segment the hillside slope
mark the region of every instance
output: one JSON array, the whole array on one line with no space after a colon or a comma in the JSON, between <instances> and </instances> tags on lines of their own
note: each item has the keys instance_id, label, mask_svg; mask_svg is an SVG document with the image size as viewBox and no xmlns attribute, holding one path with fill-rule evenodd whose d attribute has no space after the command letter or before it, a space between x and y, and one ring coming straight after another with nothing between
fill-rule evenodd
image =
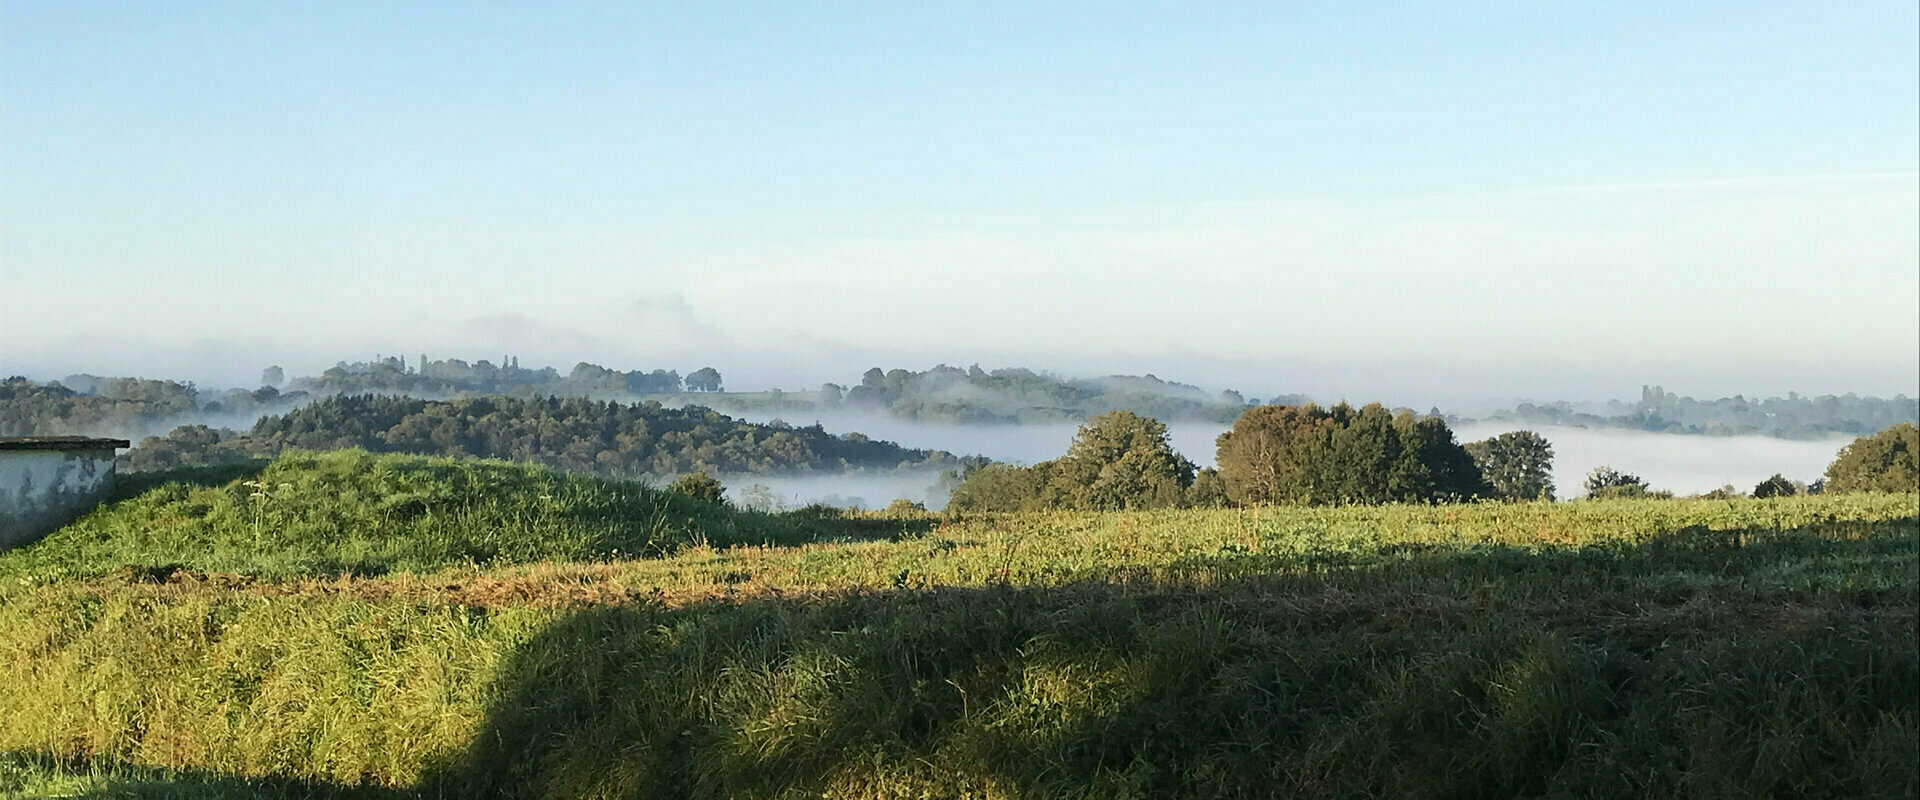
<instances>
[{"instance_id":1,"label":"hillside slope","mask_svg":"<svg viewBox=\"0 0 1920 800\"><path fill-rule=\"evenodd\" d=\"M267 577L430 571L458 564L493 566L540 561L589 561L663 555L693 544L726 545L805 542L842 532L800 517L752 513L651 488L642 483L566 473L538 466L495 461L440 459L349 450L325 453L292 452L269 462L130 477L117 499L29 546L0 554L0 575L48 579L106 574L118 569L175 567Z\"/></svg>"},{"instance_id":2,"label":"hillside slope","mask_svg":"<svg viewBox=\"0 0 1920 800\"><path fill-rule=\"evenodd\" d=\"M1920 782L1911 747L1919 730L1920 526L1911 494L1711 502L1646 500L1549 504L978 516L884 541L722 549L689 546L663 558L447 569L433 574L241 581L184 571L0 584L0 792L65 790L98 796L359 797L1427 797L1911 797ZM461 465L344 455L283 463L281 471L342 492L397 482L379 472L416 464L432 475ZM465 485L483 483L506 465L482 465Z\"/></svg>"}]
</instances>

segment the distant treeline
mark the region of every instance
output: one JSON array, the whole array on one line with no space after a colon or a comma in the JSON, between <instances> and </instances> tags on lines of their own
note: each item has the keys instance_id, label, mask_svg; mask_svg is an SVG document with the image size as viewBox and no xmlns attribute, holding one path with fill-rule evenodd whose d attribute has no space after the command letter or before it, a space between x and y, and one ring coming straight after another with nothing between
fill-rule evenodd
<instances>
[{"instance_id":1,"label":"distant treeline","mask_svg":"<svg viewBox=\"0 0 1920 800\"><path fill-rule=\"evenodd\" d=\"M698 369L684 377L672 370L622 372L582 362L564 376L553 368L521 369L517 357L503 357L499 367L484 359L470 364L458 359L431 361L424 357L410 366L404 358L380 358L364 362L340 362L316 376L288 378L278 365L263 370L260 388L203 391L190 382L77 374L41 384L16 375L0 383L0 436L90 434L139 438L185 424L247 425L264 415L287 412L317 397L362 394L400 395L432 399L502 395L522 397L587 397L628 400L684 392L721 392L723 376L711 366Z\"/></svg>"},{"instance_id":2,"label":"distant treeline","mask_svg":"<svg viewBox=\"0 0 1920 800\"><path fill-rule=\"evenodd\" d=\"M1231 390L1216 393L1149 375L1070 379L1022 368L937 367L924 371L868 369L852 387L828 382L814 391L725 392L722 373L706 366L685 374L665 369L623 371L581 361L565 374L552 367L522 368L517 357L503 356L500 363L420 357L414 362L397 356L336 365L316 376L287 378L278 366L264 370L259 389L202 392L189 382L75 375L41 385L17 376L0 384L0 435L107 434L136 438L186 423L243 424L259 416L287 411L315 397L364 394L399 395L432 399L502 395L518 397L581 397L629 402L699 392L701 405L729 412L791 417L840 411L886 414L899 419L948 423L999 424L1081 422L1108 411L1123 410L1162 420L1204 420L1229 424L1252 406L1305 404L1300 394L1251 399ZM1788 438L1867 434L1901 422L1920 422L1920 400L1899 395L1889 399L1852 395L1750 399L1740 396L1702 402L1649 385L1638 403L1524 403L1489 418L1534 426L1573 426L1701 435L1763 435ZM1449 415L1455 426L1472 420Z\"/></svg>"},{"instance_id":3,"label":"distant treeline","mask_svg":"<svg viewBox=\"0 0 1920 800\"><path fill-rule=\"evenodd\" d=\"M229 462L274 455L291 448L314 450L360 448L375 452L507 459L611 476L662 478L700 471L717 473L836 472L857 469L958 468L964 461L947 452L910 449L855 433L835 437L817 425L804 427L747 423L700 406L670 407L654 402L633 404L577 398L487 396L442 401L392 396L348 395L324 397L285 414L262 417L247 434L235 435L195 424L141 442L124 457L129 470L150 470Z\"/></svg>"},{"instance_id":4,"label":"distant treeline","mask_svg":"<svg viewBox=\"0 0 1920 800\"><path fill-rule=\"evenodd\" d=\"M256 390L231 390L215 393L201 393L193 384L172 381L76 375L42 384L16 376L0 382L0 436L22 436L88 434L137 438L187 420L209 418L248 419L291 408L310 398L304 393L283 393L269 385Z\"/></svg>"},{"instance_id":5,"label":"distant treeline","mask_svg":"<svg viewBox=\"0 0 1920 800\"><path fill-rule=\"evenodd\" d=\"M424 356L411 367L403 357L336 365L318 377L294 379L292 386L315 394L374 393L443 397L466 393L577 396L636 399L685 391L719 393L701 402L723 410L790 414L848 409L883 412L896 418L949 423L1002 424L1081 421L1108 410L1126 410L1163 419L1200 419L1229 423L1252 403L1233 391L1214 393L1189 385L1164 381L1152 375L1069 379L1021 368L984 370L977 365L965 369L942 365L920 372L872 367L851 387L829 382L813 392L723 393L722 375L709 366L684 377L671 370L623 371L583 362L564 375L553 368L523 369L515 357L503 357L500 367L489 362L433 361ZM1274 402L1300 402L1303 398L1289 395Z\"/></svg>"},{"instance_id":6,"label":"distant treeline","mask_svg":"<svg viewBox=\"0 0 1920 800\"><path fill-rule=\"evenodd\" d=\"M1165 381L1153 375L1068 379L1023 368L984 370L977 365L963 369L940 364L925 372L871 368L850 388L828 383L821 388L818 399L826 407L883 411L897 418L954 423L1012 423L1081 421L1108 411L1127 411L1160 419L1191 419L1230 422L1260 399L1249 400L1231 390L1215 394L1191 385ZM1295 402L1301 398L1289 396L1273 402Z\"/></svg>"},{"instance_id":7,"label":"distant treeline","mask_svg":"<svg viewBox=\"0 0 1920 800\"><path fill-rule=\"evenodd\" d=\"M292 379L292 387L318 394L356 394L369 393L435 397L463 395L548 395L568 397L634 397L691 392L719 392L723 389L722 376L713 367L703 367L683 377L678 371L664 369L621 371L581 361L565 375L552 367L521 368L518 357L503 356L499 365L483 359L471 364L461 359L431 360L424 354L410 366L404 357L386 357L367 362L339 363L317 376ZM262 381L271 384L278 368L270 368Z\"/></svg>"},{"instance_id":8,"label":"distant treeline","mask_svg":"<svg viewBox=\"0 0 1920 800\"><path fill-rule=\"evenodd\" d=\"M1920 399L1899 395L1892 398L1861 397L1856 395L1805 397L1795 394L1751 400L1740 395L1704 401L1667 393L1660 386L1645 386L1638 404L1615 400L1604 404L1544 403L1522 403L1512 410L1496 413L1490 419L1533 424L1642 430L1652 432L1704 435L1763 435L1784 438L1815 438L1834 434L1865 435L1900 423L1920 421Z\"/></svg>"}]
</instances>

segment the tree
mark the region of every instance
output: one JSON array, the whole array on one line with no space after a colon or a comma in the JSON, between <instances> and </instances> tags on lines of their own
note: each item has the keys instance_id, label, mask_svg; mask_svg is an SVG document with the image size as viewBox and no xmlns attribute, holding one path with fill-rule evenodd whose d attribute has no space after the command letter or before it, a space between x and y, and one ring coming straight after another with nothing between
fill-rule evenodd
<instances>
[{"instance_id":1,"label":"tree","mask_svg":"<svg viewBox=\"0 0 1920 800\"><path fill-rule=\"evenodd\" d=\"M1913 492L1920 488L1920 429L1911 423L1902 423L1885 429L1875 434L1857 439L1839 451L1835 460L1826 470L1823 490L1827 492Z\"/></svg>"},{"instance_id":2,"label":"tree","mask_svg":"<svg viewBox=\"0 0 1920 800\"><path fill-rule=\"evenodd\" d=\"M1798 487L1778 473L1756 485L1752 493L1754 498L1766 498L1780 496L1792 496L1798 493Z\"/></svg>"},{"instance_id":3,"label":"tree","mask_svg":"<svg viewBox=\"0 0 1920 800\"><path fill-rule=\"evenodd\" d=\"M1287 503L1316 504L1333 502L1332 493L1320 484L1319 468L1313 464L1327 459L1333 424L1331 416L1312 404L1304 406L1278 405L1257 406L1243 413L1230 430L1216 438L1218 469L1231 501L1242 506Z\"/></svg>"},{"instance_id":4,"label":"tree","mask_svg":"<svg viewBox=\"0 0 1920 800\"><path fill-rule=\"evenodd\" d=\"M1553 500L1555 491L1552 475L1553 452L1549 441L1533 431L1513 431L1485 440L1464 445L1488 483L1493 496L1503 500Z\"/></svg>"},{"instance_id":5,"label":"tree","mask_svg":"<svg viewBox=\"0 0 1920 800\"><path fill-rule=\"evenodd\" d=\"M682 476L669 486L669 491L709 502L722 502L725 490L721 482L701 470Z\"/></svg>"},{"instance_id":6,"label":"tree","mask_svg":"<svg viewBox=\"0 0 1920 800\"><path fill-rule=\"evenodd\" d=\"M827 408L840 406L844 395L843 387L833 383L824 383L819 390L820 403Z\"/></svg>"},{"instance_id":7,"label":"tree","mask_svg":"<svg viewBox=\"0 0 1920 800\"><path fill-rule=\"evenodd\" d=\"M959 483L952 489L947 508L956 512L1006 512L1045 508L1043 497L1054 461L1028 467L1004 464L993 464L971 467L961 472Z\"/></svg>"},{"instance_id":8,"label":"tree","mask_svg":"<svg viewBox=\"0 0 1920 800\"><path fill-rule=\"evenodd\" d=\"M1396 417L1376 403L1357 410L1344 403L1324 409L1312 404L1258 406L1245 411L1230 430L1216 439L1218 469L1230 500L1239 505L1417 502L1469 499L1486 493L1484 482L1472 457L1456 443L1444 420L1403 412Z\"/></svg>"},{"instance_id":9,"label":"tree","mask_svg":"<svg viewBox=\"0 0 1920 800\"><path fill-rule=\"evenodd\" d=\"M1208 467L1197 471L1193 485L1189 488L1186 506L1194 508L1225 508L1231 505L1225 484L1216 468Z\"/></svg>"},{"instance_id":10,"label":"tree","mask_svg":"<svg viewBox=\"0 0 1920 800\"><path fill-rule=\"evenodd\" d=\"M712 367L704 367L686 376L684 380L686 387L689 391L704 392L722 392L722 375Z\"/></svg>"},{"instance_id":11,"label":"tree","mask_svg":"<svg viewBox=\"0 0 1920 800\"><path fill-rule=\"evenodd\" d=\"M1594 499L1606 499L1646 497L1652 494L1646 481L1635 475L1619 471L1607 466L1600 466L1591 471L1586 479L1584 486L1588 497Z\"/></svg>"},{"instance_id":12,"label":"tree","mask_svg":"<svg viewBox=\"0 0 1920 800\"><path fill-rule=\"evenodd\" d=\"M261 386L278 387L285 383L285 377L284 370L277 365L267 367L263 370L261 381Z\"/></svg>"},{"instance_id":13,"label":"tree","mask_svg":"<svg viewBox=\"0 0 1920 800\"><path fill-rule=\"evenodd\" d=\"M1165 423L1127 411L1114 411L1094 417L1080 428L1066 455L1059 459L1050 483L1069 507L1093 510L1118 510L1167 507L1181 504L1186 488L1194 482L1195 466L1171 448Z\"/></svg>"}]
</instances>

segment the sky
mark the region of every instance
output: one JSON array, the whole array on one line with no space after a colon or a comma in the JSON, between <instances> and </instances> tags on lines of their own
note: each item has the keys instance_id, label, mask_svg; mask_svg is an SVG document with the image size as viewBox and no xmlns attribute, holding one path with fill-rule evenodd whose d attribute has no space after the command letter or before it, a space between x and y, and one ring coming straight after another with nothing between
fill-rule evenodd
<instances>
[{"instance_id":1,"label":"sky","mask_svg":"<svg viewBox=\"0 0 1920 800\"><path fill-rule=\"evenodd\" d=\"M1144 373L1216 387L1417 405L1499 398L1631 399L1645 382L1694 396L1920 392L1920 13L1913 2L1055 4L873 4L0 3L0 375L136 374L248 386L269 362L299 374L384 352L639 368L720 367L732 388L808 387L874 366L1023 365L1069 374Z\"/></svg>"}]
</instances>

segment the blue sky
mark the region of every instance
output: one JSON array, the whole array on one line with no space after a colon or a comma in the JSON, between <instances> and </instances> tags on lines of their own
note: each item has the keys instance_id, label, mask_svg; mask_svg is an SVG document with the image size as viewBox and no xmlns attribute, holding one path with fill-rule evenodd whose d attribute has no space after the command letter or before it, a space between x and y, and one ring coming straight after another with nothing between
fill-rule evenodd
<instances>
[{"instance_id":1,"label":"blue sky","mask_svg":"<svg viewBox=\"0 0 1920 800\"><path fill-rule=\"evenodd\" d=\"M1144 371L1273 393L1610 397L1654 381L1691 394L1914 390L1920 375L1920 18L1913 3L1841 3L1295 4L974 4L938 11L883 4L172 4L9 3L0 7L0 371L178 372L242 383L269 359L295 370L381 351L664 367L713 362L749 383L807 386L868 364L1021 363L1070 371Z\"/></svg>"}]
</instances>

